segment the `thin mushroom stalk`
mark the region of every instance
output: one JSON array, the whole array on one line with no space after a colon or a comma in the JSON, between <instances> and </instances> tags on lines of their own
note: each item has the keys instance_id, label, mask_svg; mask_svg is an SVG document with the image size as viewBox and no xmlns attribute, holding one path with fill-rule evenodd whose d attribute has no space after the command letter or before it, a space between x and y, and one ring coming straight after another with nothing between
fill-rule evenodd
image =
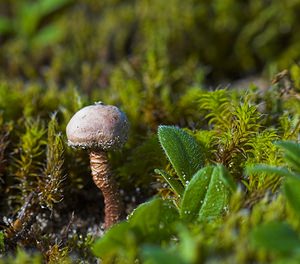
<instances>
[{"instance_id":1,"label":"thin mushroom stalk","mask_svg":"<svg viewBox=\"0 0 300 264\"><path fill-rule=\"evenodd\" d=\"M68 144L73 147L88 149L90 153L90 163L93 179L96 185L103 193L105 206L105 218L104 227L106 229L121 220L123 213L123 209L121 197L110 167L107 155L107 151L119 150L125 144L128 135L129 125L126 115L120 109L115 106L110 105L106 105L102 103L96 103L95 105L87 106L75 113L67 125L66 132L68 140Z\"/></svg>"},{"instance_id":2,"label":"thin mushroom stalk","mask_svg":"<svg viewBox=\"0 0 300 264\"><path fill-rule=\"evenodd\" d=\"M113 177L110 165L108 160L107 153L103 151L90 151L90 161L92 177L94 182L98 188L102 191L104 199L105 209L105 224L104 228L106 229L113 225L114 223L118 222L122 219L123 211L123 207L121 198L118 189L116 182Z\"/></svg>"}]
</instances>

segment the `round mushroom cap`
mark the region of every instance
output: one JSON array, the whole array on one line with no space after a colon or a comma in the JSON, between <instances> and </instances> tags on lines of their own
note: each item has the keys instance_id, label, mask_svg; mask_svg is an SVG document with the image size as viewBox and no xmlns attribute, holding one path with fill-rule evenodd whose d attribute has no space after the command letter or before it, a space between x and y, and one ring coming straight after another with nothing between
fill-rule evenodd
<instances>
[{"instance_id":1,"label":"round mushroom cap","mask_svg":"<svg viewBox=\"0 0 300 264\"><path fill-rule=\"evenodd\" d=\"M129 124L125 113L115 106L110 105L106 105L102 103L96 103L95 105L91 105L83 108L74 114L74 115L69 122L66 128L66 132L68 140L68 144L73 147L78 147L91 149L108 150L115 150L122 147L126 141L128 136Z\"/></svg>"}]
</instances>

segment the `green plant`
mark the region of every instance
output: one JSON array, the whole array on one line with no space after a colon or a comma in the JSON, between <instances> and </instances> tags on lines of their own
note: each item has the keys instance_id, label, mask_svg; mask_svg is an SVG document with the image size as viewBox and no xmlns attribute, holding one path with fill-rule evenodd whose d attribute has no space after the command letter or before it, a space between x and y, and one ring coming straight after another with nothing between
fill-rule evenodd
<instances>
[{"instance_id":1,"label":"green plant","mask_svg":"<svg viewBox=\"0 0 300 264\"><path fill-rule=\"evenodd\" d=\"M25 1L16 2L11 1L12 8L14 11L14 16L10 17L2 16L0 19L0 31L1 35L6 35L21 38L28 42L28 45L34 47L34 48L52 44L62 37L63 32L62 32L60 27L55 24L53 18L72 2L72 0L54 1L44 0L40 0L35 2Z\"/></svg>"},{"instance_id":2,"label":"green plant","mask_svg":"<svg viewBox=\"0 0 300 264\"><path fill-rule=\"evenodd\" d=\"M207 166L195 173L190 182L186 187L185 191L184 191L180 207L180 212L182 219L189 222L196 219L203 220L212 219L218 217L223 212L228 210L228 205L231 193L235 191L236 186L230 175L223 165L218 164L217 166Z\"/></svg>"},{"instance_id":3,"label":"green plant","mask_svg":"<svg viewBox=\"0 0 300 264\"><path fill-rule=\"evenodd\" d=\"M162 147L168 159L172 165L177 175L175 177L162 170L156 170L169 184L173 191L178 195L180 199L179 205L181 218L187 221L198 219L202 220L212 218L217 216L226 208L230 194L230 192L234 192L235 188L235 184L226 168L220 164L216 166L207 166L203 168L205 160L201 147L197 141L190 135L186 132L176 127L168 126L160 126L158 130L158 136ZM178 177L179 181L176 179Z\"/></svg>"},{"instance_id":4,"label":"green plant","mask_svg":"<svg viewBox=\"0 0 300 264\"><path fill-rule=\"evenodd\" d=\"M300 144L292 141L282 141L275 143L284 150L284 159L288 167L282 167L266 165L260 165L258 164L251 167L247 167L247 174L256 173L261 173L276 174L284 178L284 182L283 187L285 196L290 206L298 217L299 216L300 204L299 187L300 189L300 165L299 161L300 153ZM251 233L253 244L258 248L277 253L284 261L286 256L288 255L293 258L299 260L299 245L300 237L298 232L286 222L268 222L259 226Z\"/></svg>"},{"instance_id":5,"label":"green plant","mask_svg":"<svg viewBox=\"0 0 300 264\"><path fill-rule=\"evenodd\" d=\"M112 228L100 239L95 244L93 248L95 255L101 257L105 262L117 256L117 261L133 261L142 252L146 257L150 247L145 251L136 250L137 243L159 245L165 240L170 240L171 234L175 233L175 224L179 224L182 221L192 223L196 221L207 221L217 218L222 212L226 211L229 201L230 193L235 191L236 185L227 170L221 165L203 167L204 159L201 155L201 149L197 142L188 134L182 130L176 127L164 126L160 126L158 132L160 142L167 156L178 175L179 180L169 175L165 171L157 170L170 185L181 201L156 199L141 205L135 210L128 220ZM174 201L178 208L173 205Z\"/></svg>"},{"instance_id":6,"label":"green plant","mask_svg":"<svg viewBox=\"0 0 300 264\"><path fill-rule=\"evenodd\" d=\"M194 174L204 165L204 159L201 148L198 143L194 140L192 136L180 129L175 127L161 126L158 129L158 134L159 140L164 150L166 155L174 168L183 186L187 185L191 179Z\"/></svg>"},{"instance_id":7,"label":"green plant","mask_svg":"<svg viewBox=\"0 0 300 264\"><path fill-rule=\"evenodd\" d=\"M3 232L0 232L0 253L2 253L4 251L5 247L4 240L5 236L4 236Z\"/></svg>"},{"instance_id":8,"label":"green plant","mask_svg":"<svg viewBox=\"0 0 300 264\"><path fill-rule=\"evenodd\" d=\"M141 205L129 216L128 220L119 224L114 226L106 232L106 234L93 245L93 251L95 255L101 258L104 262L108 262L113 259L115 259L116 263L131 263L136 259L139 252L137 251L138 245L146 243L161 243L170 239L172 234L173 225L178 218L178 213L176 209L170 201L165 201L159 198L157 198Z\"/></svg>"},{"instance_id":9,"label":"green plant","mask_svg":"<svg viewBox=\"0 0 300 264\"><path fill-rule=\"evenodd\" d=\"M1 264L30 264L28 263L36 264L40 264L41 262L41 256L38 254L33 254L31 255L26 253L24 250L18 249L16 255L17 256L10 256L5 258L1 258L0 261Z\"/></svg>"}]
</instances>

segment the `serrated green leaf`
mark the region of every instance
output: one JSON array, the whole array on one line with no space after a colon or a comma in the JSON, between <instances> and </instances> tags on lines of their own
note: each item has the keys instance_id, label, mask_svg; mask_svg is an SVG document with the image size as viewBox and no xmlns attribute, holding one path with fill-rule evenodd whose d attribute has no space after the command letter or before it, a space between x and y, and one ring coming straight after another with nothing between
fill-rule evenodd
<instances>
[{"instance_id":1,"label":"serrated green leaf","mask_svg":"<svg viewBox=\"0 0 300 264\"><path fill-rule=\"evenodd\" d=\"M175 193L179 196L182 196L184 189L183 185L178 181L177 180L172 178L172 176L168 174L168 173L163 170L157 169L155 169L155 173L156 173L162 176L171 187Z\"/></svg>"},{"instance_id":2,"label":"serrated green leaf","mask_svg":"<svg viewBox=\"0 0 300 264\"><path fill-rule=\"evenodd\" d=\"M200 170L195 174L190 182L187 186L185 190L181 204L180 214L182 218L187 221L192 221L197 219L202 220L214 218L218 216L227 207L231 190L234 191L236 188L235 184L231 178L231 176L221 164L216 166L208 166Z\"/></svg>"},{"instance_id":3,"label":"serrated green leaf","mask_svg":"<svg viewBox=\"0 0 300 264\"><path fill-rule=\"evenodd\" d=\"M186 185L187 183L198 170L202 167L204 163L204 159L201 148L194 138L187 133L181 129L173 126L160 126L158 129L158 134L159 140L165 152L167 157L171 163L179 177L183 185Z\"/></svg>"},{"instance_id":4,"label":"serrated green leaf","mask_svg":"<svg viewBox=\"0 0 300 264\"><path fill-rule=\"evenodd\" d=\"M251 239L254 246L260 248L270 251L281 253L290 254L300 250L300 240L297 234L287 223L279 222L268 222L270 223L265 223L259 226L252 231L251 235Z\"/></svg>"}]
</instances>

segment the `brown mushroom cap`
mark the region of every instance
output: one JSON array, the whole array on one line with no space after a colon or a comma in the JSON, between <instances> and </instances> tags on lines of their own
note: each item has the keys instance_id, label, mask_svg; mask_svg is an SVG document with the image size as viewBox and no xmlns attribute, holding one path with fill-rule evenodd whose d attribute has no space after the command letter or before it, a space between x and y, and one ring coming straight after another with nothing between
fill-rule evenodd
<instances>
[{"instance_id":1,"label":"brown mushroom cap","mask_svg":"<svg viewBox=\"0 0 300 264\"><path fill-rule=\"evenodd\" d=\"M125 113L115 106L110 105L106 105L102 103L96 103L95 105L87 106L76 112L69 122L66 128L66 132L68 140L68 144L73 147L77 147L93 149L108 150L114 150L122 147L127 140L129 125Z\"/></svg>"}]
</instances>

